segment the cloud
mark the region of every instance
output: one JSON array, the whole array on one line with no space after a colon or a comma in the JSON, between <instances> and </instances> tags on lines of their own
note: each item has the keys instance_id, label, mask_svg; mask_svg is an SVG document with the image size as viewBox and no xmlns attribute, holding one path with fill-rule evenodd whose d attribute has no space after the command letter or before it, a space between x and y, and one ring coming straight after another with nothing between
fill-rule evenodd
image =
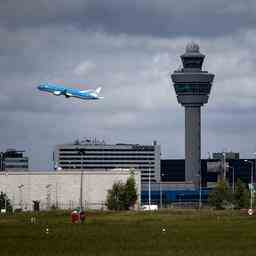
<instances>
[{"instance_id":1,"label":"cloud","mask_svg":"<svg viewBox=\"0 0 256 256\"><path fill-rule=\"evenodd\" d=\"M149 35L165 37L174 37L178 35L190 35L211 36L231 34L240 30L254 27L255 23L255 15L256 5L254 0L248 0L242 3L238 0L229 1L227 0L191 0L189 3L185 1L165 0L154 1L154 0L129 1L121 0L111 0L107 1L95 0L75 0L71 2L67 0L57 0L53 1L45 0L21 0L19 1L11 0L0 2L0 23L9 29L14 30L18 28L31 27L38 28L46 26L73 26L85 31L104 31L112 34Z\"/></svg>"},{"instance_id":2,"label":"cloud","mask_svg":"<svg viewBox=\"0 0 256 256\"><path fill-rule=\"evenodd\" d=\"M90 74L90 73L95 67L95 65L91 62L86 60L82 62L76 66L74 70L74 74L80 76L85 77Z\"/></svg>"},{"instance_id":3,"label":"cloud","mask_svg":"<svg viewBox=\"0 0 256 256\"><path fill-rule=\"evenodd\" d=\"M192 1L190 7L181 3L174 5L172 1L146 2L142 1L138 2L134 11L135 2L110 1L106 4L96 0L71 2L59 1L2 1L0 5L1 15L0 73L1 79L0 106L0 130L1 150L11 147L27 150L31 159L31 168L36 169L46 169L51 167L51 154L55 144L70 142L83 137L99 137L110 143L126 142L131 143L151 144L156 138L162 145L162 157L184 157L184 108L178 104L170 78L170 73L177 69L181 62L179 57L184 51L186 43L192 40L200 43L201 52L206 54L204 69L216 74L209 102L202 110L202 156L206 156L208 151L220 151L226 147L239 151L248 152L256 149L251 139L254 135L255 127L255 76L256 60L254 54L256 46L256 30L251 28L254 18L251 14L254 7L253 2L248 1L249 9L242 7L235 1L231 4L224 1ZM53 96L40 92L35 88L43 80L86 89L96 88L99 84L103 86L102 93L104 100L92 102ZM237 14L240 6L243 12L238 20ZM211 12L217 8L221 13ZM11 22L5 22L11 17ZM199 27L194 26L200 23Z\"/></svg>"}]
</instances>

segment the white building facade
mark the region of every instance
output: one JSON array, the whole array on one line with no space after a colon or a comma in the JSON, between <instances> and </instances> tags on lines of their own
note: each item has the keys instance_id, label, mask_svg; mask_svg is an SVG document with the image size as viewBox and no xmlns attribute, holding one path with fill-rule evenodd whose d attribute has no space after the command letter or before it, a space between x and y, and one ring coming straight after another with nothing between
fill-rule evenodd
<instances>
[{"instance_id":1,"label":"white building facade","mask_svg":"<svg viewBox=\"0 0 256 256\"><path fill-rule=\"evenodd\" d=\"M155 142L151 145L127 144L119 144L109 145L102 142L87 140L82 142L78 142L71 144L56 145L54 153L54 161L56 169L65 170L70 170L72 169L77 170L81 169L88 170L86 169L95 170L110 170L116 168L128 169L133 168L141 172L141 182L148 182L149 178L151 182L160 182L160 159L161 153L160 146Z\"/></svg>"},{"instance_id":2,"label":"white building facade","mask_svg":"<svg viewBox=\"0 0 256 256\"><path fill-rule=\"evenodd\" d=\"M112 188L113 184L120 181L124 183L131 174L131 170L119 170L99 171L71 171L67 170L65 171L31 172L0 172L0 191L6 193L15 209L29 210L33 210L33 201L40 201L40 209L44 210L56 207L62 209L72 209L81 205L85 208L90 209L106 209L106 199L108 190ZM140 184L140 171L133 171L138 197L137 208L140 204L140 193L141 189Z\"/></svg>"}]
</instances>

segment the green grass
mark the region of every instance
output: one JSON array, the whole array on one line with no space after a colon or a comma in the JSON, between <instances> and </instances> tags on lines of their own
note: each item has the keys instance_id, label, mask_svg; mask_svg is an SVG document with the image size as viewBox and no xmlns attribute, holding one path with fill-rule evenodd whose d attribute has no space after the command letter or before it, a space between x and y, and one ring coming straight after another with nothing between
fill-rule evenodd
<instances>
[{"instance_id":1,"label":"green grass","mask_svg":"<svg viewBox=\"0 0 256 256\"><path fill-rule=\"evenodd\" d=\"M71 224L68 213L59 212L41 213L37 216L38 224L30 224L31 213L23 214L18 214L11 216L0 216L0 255L27 255L25 256L34 255L77 255L132 256L141 255L172 255L179 256L183 255L190 256L194 255L211 256L229 255L236 256L241 255L245 256L256 255L256 217L252 216L242 215L238 212L196 211L191 210L181 211L168 211L149 213L151 212L134 212L112 213L88 212L85 224ZM49 234L45 231L48 226ZM165 228L166 232L161 231Z\"/></svg>"}]
</instances>

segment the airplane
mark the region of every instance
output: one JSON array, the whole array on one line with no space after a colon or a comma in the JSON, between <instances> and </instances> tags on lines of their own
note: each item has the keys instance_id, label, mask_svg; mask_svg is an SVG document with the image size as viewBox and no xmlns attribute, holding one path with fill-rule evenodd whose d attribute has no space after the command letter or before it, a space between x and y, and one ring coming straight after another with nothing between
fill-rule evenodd
<instances>
[{"instance_id":1,"label":"airplane","mask_svg":"<svg viewBox=\"0 0 256 256\"><path fill-rule=\"evenodd\" d=\"M75 88L70 88L59 85L47 83L41 83L37 88L41 91L47 92L51 93L56 96L64 95L66 98L73 97L79 98L85 100L96 100L104 98L105 97L100 97L99 94L101 90L101 87L99 87L95 90L90 89L88 90L82 90Z\"/></svg>"}]
</instances>

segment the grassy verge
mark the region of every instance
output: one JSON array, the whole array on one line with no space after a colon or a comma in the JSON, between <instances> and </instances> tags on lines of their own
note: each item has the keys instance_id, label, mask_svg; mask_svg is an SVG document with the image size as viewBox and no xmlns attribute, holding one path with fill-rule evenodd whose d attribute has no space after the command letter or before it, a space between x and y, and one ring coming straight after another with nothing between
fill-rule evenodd
<instances>
[{"instance_id":1,"label":"grassy verge","mask_svg":"<svg viewBox=\"0 0 256 256\"><path fill-rule=\"evenodd\" d=\"M230 255L234 256L243 255L249 256L256 254L255 244L256 238L256 216L249 217L234 211L225 211L221 212L213 211L200 211L189 210L185 211L171 210L173 211L149 212L132 212L112 213L88 212L86 220L84 224L70 224L69 213L65 212L61 212L41 213L37 215L37 224L30 224L31 213L22 214L18 214L11 216L0 216L0 255L34 255L99 255L110 256L120 255L124 256L149 255L172 255L179 256L184 255L188 256L197 255L209 256ZM48 227L49 233L45 232Z\"/></svg>"}]
</instances>

